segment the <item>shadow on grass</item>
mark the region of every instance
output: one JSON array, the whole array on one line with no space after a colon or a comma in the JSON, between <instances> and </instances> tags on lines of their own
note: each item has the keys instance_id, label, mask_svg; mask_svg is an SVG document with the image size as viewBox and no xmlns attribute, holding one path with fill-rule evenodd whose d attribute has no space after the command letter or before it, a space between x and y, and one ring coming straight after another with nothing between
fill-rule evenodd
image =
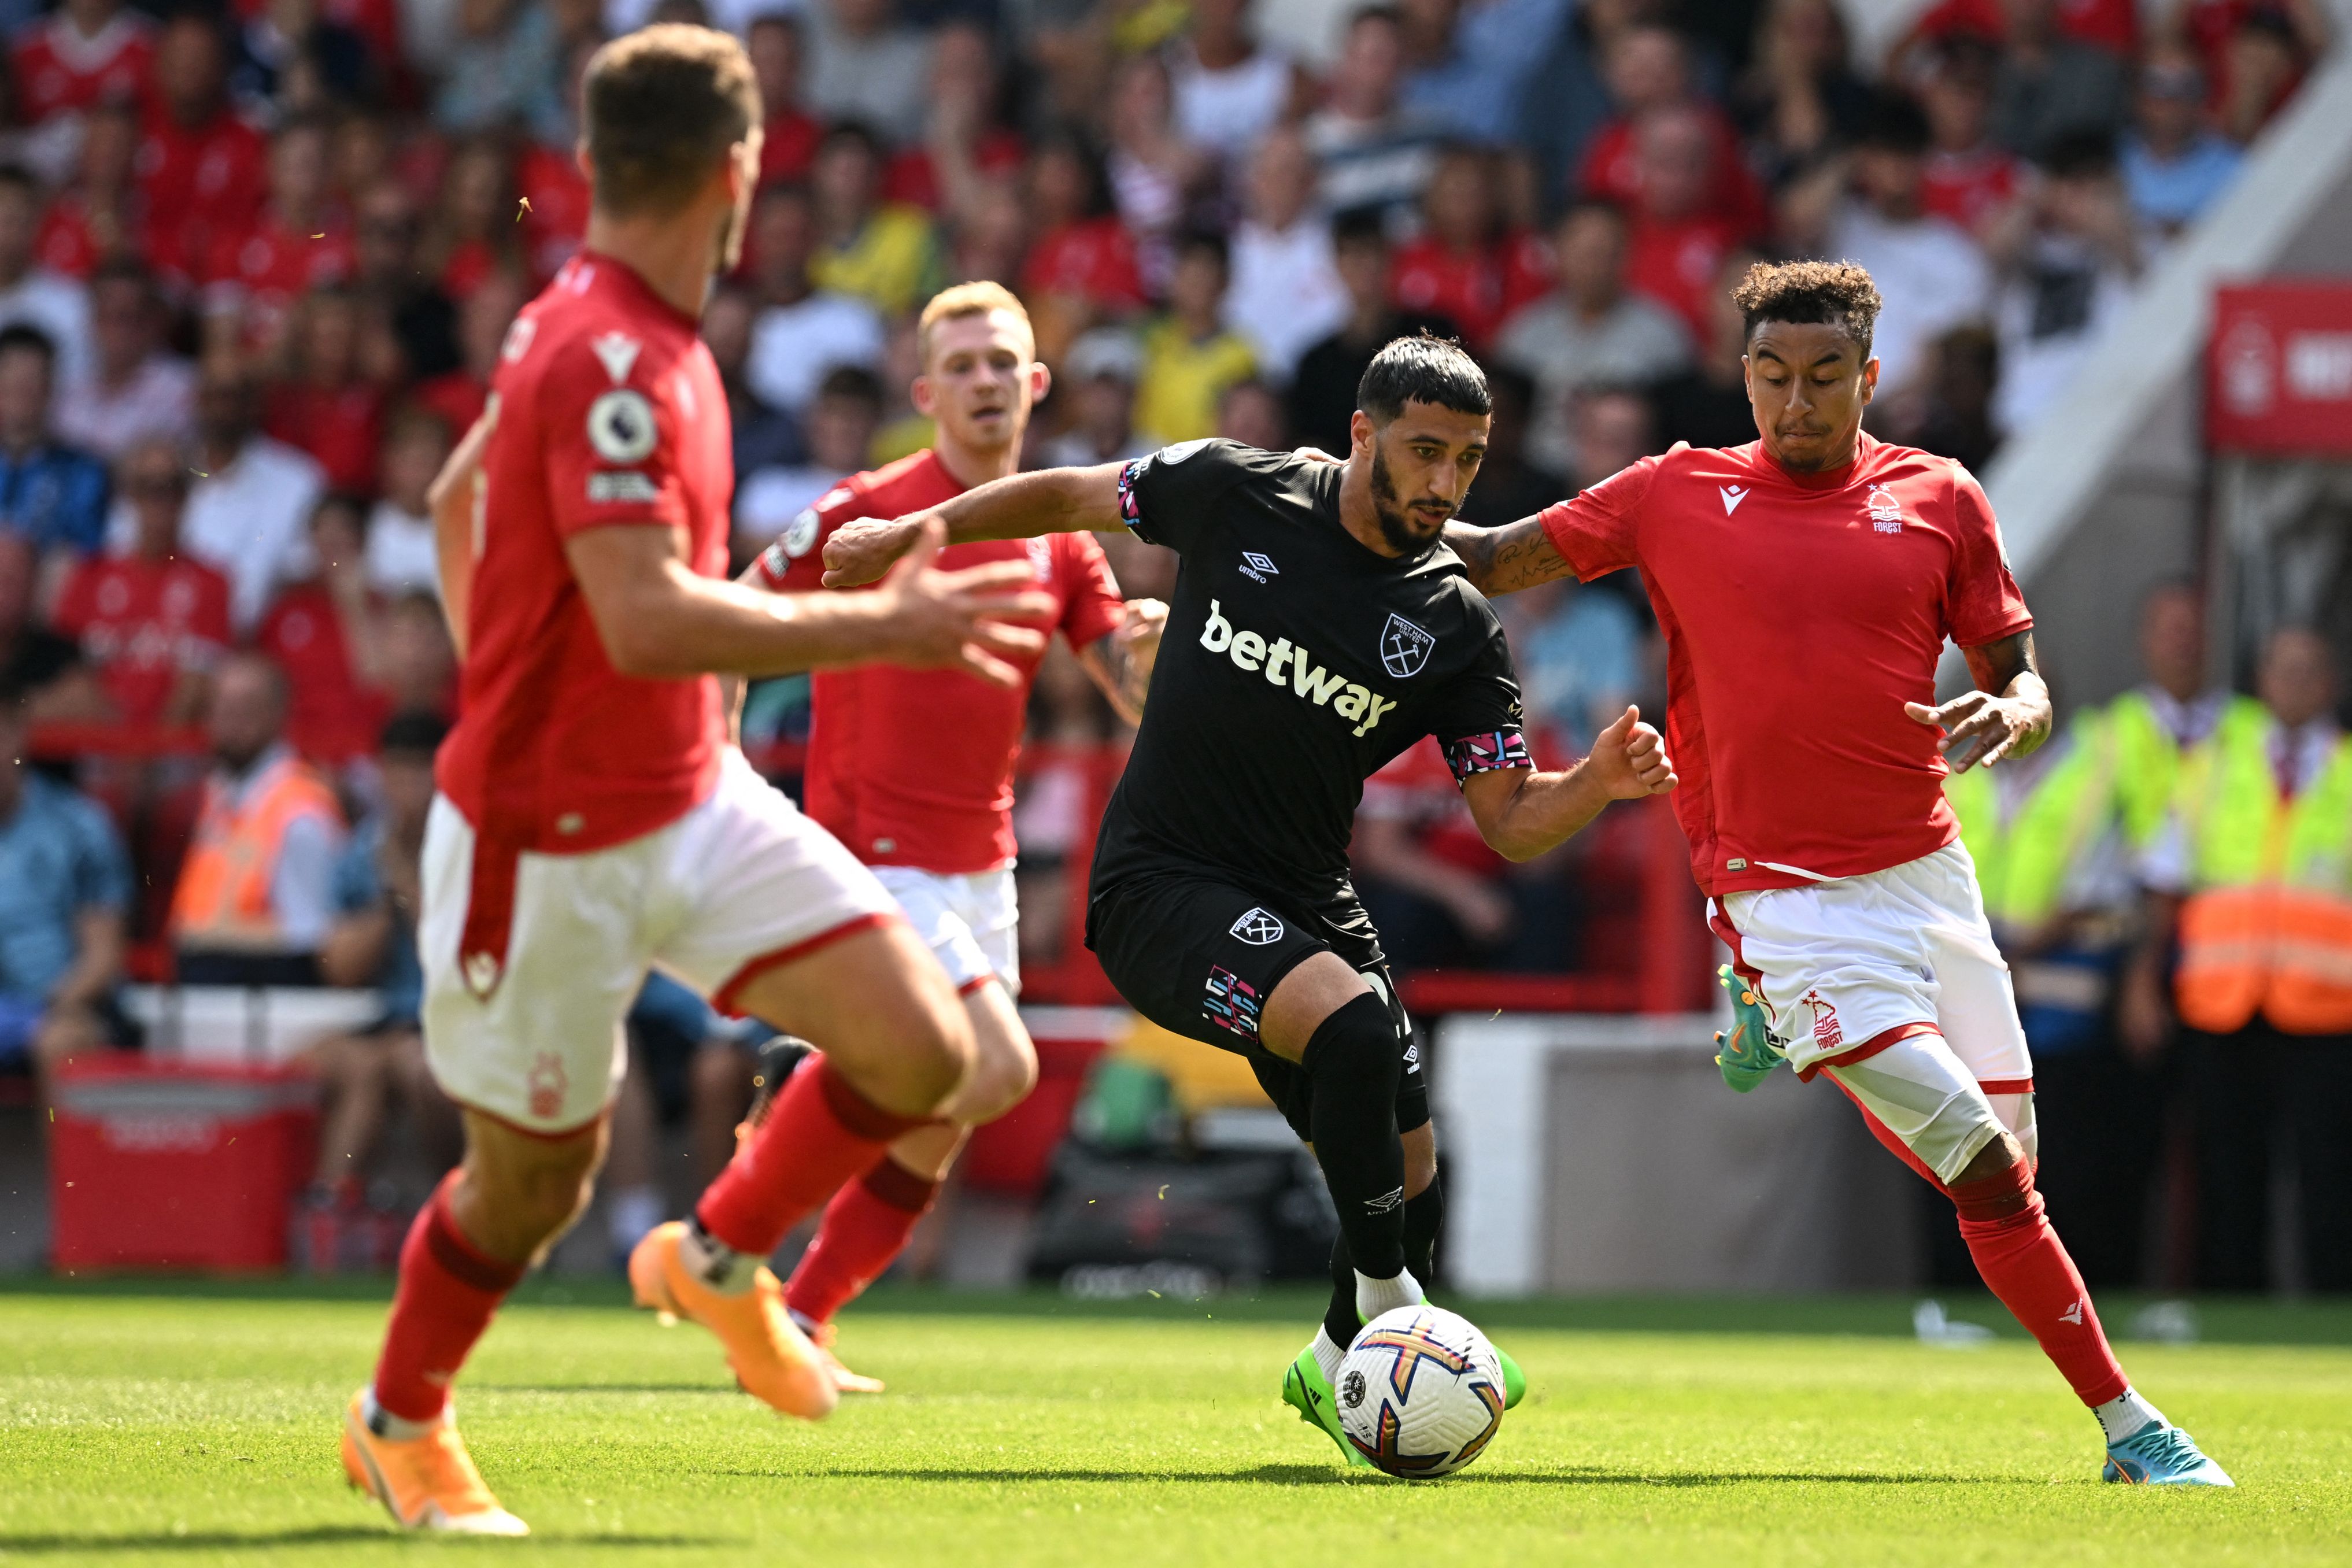
<instances>
[{"instance_id":1,"label":"shadow on grass","mask_svg":"<svg viewBox=\"0 0 2352 1568\"><path fill-rule=\"evenodd\" d=\"M734 1385L716 1383L606 1383L586 1382L573 1383L509 1384L469 1382L462 1386L470 1394L502 1393L580 1396L623 1394L674 1394L740 1396L741 1391Z\"/></svg>"},{"instance_id":2,"label":"shadow on grass","mask_svg":"<svg viewBox=\"0 0 2352 1568\"><path fill-rule=\"evenodd\" d=\"M802 1480L845 1479L988 1484L1069 1482L1092 1483L1260 1484L1296 1487L1384 1483L1383 1478L1318 1465L1272 1464L1214 1471L1085 1468L1023 1468L944 1469L916 1467L702 1471L698 1473L740 1479ZM1446 1485L1532 1484L1562 1487L1629 1487L1705 1488L1754 1483L1899 1486L2034 1484L2024 1479L1969 1475L1828 1472L1678 1472L1636 1473L1572 1468L1557 1470L1476 1470L1444 1479Z\"/></svg>"},{"instance_id":3,"label":"shadow on grass","mask_svg":"<svg viewBox=\"0 0 2352 1568\"><path fill-rule=\"evenodd\" d=\"M100 1552L160 1551L228 1551L281 1547L310 1547L391 1542L405 1539L387 1526L317 1526L256 1531L187 1531L134 1534L17 1535L0 1532L0 1554L79 1555ZM739 1538L614 1531L599 1533L535 1533L530 1539L535 1544L567 1548L617 1547L719 1547L749 1544ZM438 1541L491 1540L487 1537L436 1536Z\"/></svg>"}]
</instances>

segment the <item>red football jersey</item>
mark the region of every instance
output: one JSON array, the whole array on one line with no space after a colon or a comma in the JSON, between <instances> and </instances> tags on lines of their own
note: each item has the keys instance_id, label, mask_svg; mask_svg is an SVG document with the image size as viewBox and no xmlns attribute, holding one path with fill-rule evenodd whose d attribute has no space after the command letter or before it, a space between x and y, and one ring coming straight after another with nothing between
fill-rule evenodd
<instances>
[{"instance_id":1,"label":"red football jersey","mask_svg":"<svg viewBox=\"0 0 2352 1568\"><path fill-rule=\"evenodd\" d=\"M346 280L355 268L355 252L347 229L339 222L321 221L317 229L300 234L289 230L271 214L241 229L215 228L201 271L210 309L242 310L249 329L266 332L312 287Z\"/></svg>"},{"instance_id":2,"label":"red football jersey","mask_svg":"<svg viewBox=\"0 0 2352 1568\"><path fill-rule=\"evenodd\" d=\"M1551 542L1582 580L1638 566L1668 647L1668 742L1681 781L1672 798L1691 844L1695 877L1709 895L1866 874L1931 854L1958 837L1936 731L1906 715L1905 701L1934 702L1935 671L1947 637L1969 647L1995 641L2032 626L1983 490L1959 463L1863 436L1856 462L1832 474L1788 473L1757 444L1646 458L1540 516Z\"/></svg>"},{"instance_id":3,"label":"red football jersey","mask_svg":"<svg viewBox=\"0 0 2352 1568\"><path fill-rule=\"evenodd\" d=\"M263 427L268 435L311 456L325 471L329 489L366 496L375 491L385 407L383 391L373 382L355 380L331 388L298 381L280 384L265 400Z\"/></svg>"},{"instance_id":4,"label":"red football jersey","mask_svg":"<svg viewBox=\"0 0 2352 1568\"><path fill-rule=\"evenodd\" d=\"M1014 858L1013 777L1025 717L1028 680L1009 690L959 671L872 666L815 673L805 786L807 811L864 860L954 875L991 869ZM863 518L891 518L941 503L963 490L932 448L928 448L877 470L853 477L802 514L757 561L761 580L778 591L809 591L821 585L823 541L843 523ZM1057 601L1052 626L1079 649L1119 626L1124 604L1100 546L1089 533L1061 533L1032 539L967 542L944 549L939 564L946 570L1024 558L1033 563L1036 586ZM1043 655L1014 663L1032 678Z\"/></svg>"},{"instance_id":5,"label":"red football jersey","mask_svg":"<svg viewBox=\"0 0 2352 1568\"><path fill-rule=\"evenodd\" d=\"M1400 246L1394 253L1391 279L1391 299L1406 311L1442 316L1456 324L1471 349L1483 351L1503 318L1506 303L1504 269L1496 252L1483 247L1465 255L1453 250L1434 237L1424 236Z\"/></svg>"},{"instance_id":6,"label":"red football jersey","mask_svg":"<svg viewBox=\"0 0 2352 1568\"><path fill-rule=\"evenodd\" d=\"M1064 225L1038 237L1023 265L1019 289L1025 296L1076 294L1115 312L1141 308L1146 299L1133 237L1115 217L1101 217Z\"/></svg>"},{"instance_id":7,"label":"red football jersey","mask_svg":"<svg viewBox=\"0 0 2352 1568\"><path fill-rule=\"evenodd\" d=\"M1974 234L2018 196L2028 171L2023 161L1990 143L1970 153L1932 152L1924 162L1920 199L1927 212L1948 218Z\"/></svg>"},{"instance_id":8,"label":"red football jersey","mask_svg":"<svg viewBox=\"0 0 2352 1568\"><path fill-rule=\"evenodd\" d=\"M205 667L232 642L229 584L219 571L182 555L162 563L137 557L99 557L81 563L68 580L53 619L56 628L74 637L99 670L100 681L127 721L135 724L158 721L183 671Z\"/></svg>"},{"instance_id":9,"label":"red football jersey","mask_svg":"<svg viewBox=\"0 0 2352 1568\"><path fill-rule=\"evenodd\" d=\"M14 47L13 62L26 121L37 123L60 112L82 112L110 100L140 100L146 91L153 56L152 25L136 12L123 10L111 18L95 37L85 37L59 14L28 31Z\"/></svg>"},{"instance_id":10,"label":"red football jersey","mask_svg":"<svg viewBox=\"0 0 2352 1568\"><path fill-rule=\"evenodd\" d=\"M625 265L589 251L576 258L515 319L492 384L499 417L485 456L487 499L478 533L457 723L438 761L439 784L480 834L520 849L564 854L605 847L651 832L689 811L715 784L725 735L716 679L628 678L614 670L565 556L565 541L583 531L614 525L676 527L688 533L693 571L725 577L732 474L729 413L719 374L692 318L669 305Z\"/></svg>"},{"instance_id":11,"label":"red football jersey","mask_svg":"<svg viewBox=\"0 0 2352 1568\"><path fill-rule=\"evenodd\" d=\"M341 606L326 584L316 580L289 585L273 602L254 633L253 646L277 661L287 676L289 695L287 732L298 750L311 760L337 765L373 753L390 707L386 695L362 683L352 661Z\"/></svg>"},{"instance_id":12,"label":"red football jersey","mask_svg":"<svg viewBox=\"0 0 2352 1568\"><path fill-rule=\"evenodd\" d=\"M152 259L158 268L179 278L198 279L209 259L213 235L246 232L258 216L267 187L267 147L260 132L235 115L225 110L198 127L183 127L161 113L151 117L133 165L145 208Z\"/></svg>"}]
</instances>

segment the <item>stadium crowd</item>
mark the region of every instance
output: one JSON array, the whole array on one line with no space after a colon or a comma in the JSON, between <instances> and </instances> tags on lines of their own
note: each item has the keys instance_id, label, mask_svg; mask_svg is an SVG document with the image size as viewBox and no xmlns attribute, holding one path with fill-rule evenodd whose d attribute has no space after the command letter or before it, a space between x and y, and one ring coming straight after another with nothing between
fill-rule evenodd
<instances>
[{"instance_id":1,"label":"stadium crowd","mask_svg":"<svg viewBox=\"0 0 2352 1568\"><path fill-rule=\"evenodd\" d=\"M705 318L733 416L739 554L747 559L846 474L919 448L929 432L908 401L915 310L947 281L1000 279L1026 301L1058 382L1031 433L1034 463L1100 462L1205 436L1343 450L1357 378L1383 341L1420 325L1459 336L1491 369L1494 442L1465 515L1508 521L1672 443L1752 439L1727 281L1760 256L1845 256L1868 266L1883 295L1876 432L1975 463L2049 405L2163 247L2228 188L2247 147L2329 40L2318 0L1937 0L1880 59L1859 57L1835 0L1409 0L1338 14L1328 65L1289 58L1235 0L258 0L160 16L111 0L0 4L0 655L7 734L37 766L0 772L1 903L0 1056L45 1064L130 1033L111 997L125 970L235 982L374 983L388 999L380 1026L323 1053L338 1097L330 1154L357 1157L385 1098L432 1099L416 1062L412 924L425 772L455 688L424 491L454 440L481 410L509 321L579 242L588 194L572 155L577 80L598 43L650 19L709 21L745 37L769 111L747 258ZM1507 868L1480 844L1436 755L1414 752L1368 787L1356 852L1367 900L1402 964L1569 970L1612 951L1594 914L1638 868L1608 833L1530 868ZM1542 745L1570 754L1630 699L1655 707L1664 679L1648 607L1631 576L1512 596L1505 614ZM1092 801L1075 774L1046 765L1029 779L1019 816L1031 942L1066 942L1049 911ZM1110 711L1066 658L1040 679L1033 736L1083 745L1118 738ZM2160 1048L2164 1005L2143 985L2101 1059L2127 1073ZM791 742L805 713L804 682L753 689L746 743ZM1134 540L1111 545L1129 594L1165 594L1171 562Z\"/></svg>"}]
</instances>

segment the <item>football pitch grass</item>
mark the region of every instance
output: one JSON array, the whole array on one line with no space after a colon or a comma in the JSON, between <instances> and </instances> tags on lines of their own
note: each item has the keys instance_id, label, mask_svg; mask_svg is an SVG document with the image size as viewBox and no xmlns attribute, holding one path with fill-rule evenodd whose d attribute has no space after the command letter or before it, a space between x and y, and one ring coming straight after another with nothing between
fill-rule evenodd
<instances>
[{"instance_id":1,"label":"football pitch grass","mask_svg":"<svg viewBox=\"0 0 2352 1568\"><path fill-rule=\"evenodd\" d=\"M373 1564L454 1552L471 1561L856 1564L1278 1564L1605 1563L2000 1564L2352 1563L2352 1308L2206 1306L2201 1343L2121 1347L2137 1382L2239 1478L2237 1491L2152 1492L2098 1484L2095 1426L2014 1326L1978 1349L1932 1348L1909 1336L1907 1300L1629 1301L1473 1308L1474 1316L1524 1362L1532 1393L1474 1469L1433 1485L1351 1477L1276 1398L1279 1375L1316 1318L1314 1295L1110 1304L879 1291L847 1321L843 1350L893 1387L814 1428L774 1419L733 1388L711 1341L689 1325L666 1332L604 1286L528 1285L481 1346L460 1388L463 1426L489 1482L537 1532L528 1542L402 1540L339 1474L337 1408L366 1373L384 1310L382 1285L346 1290L0 1281L0 1561ZM1989 1299L1951 1301L1954 1316L2000 1322Z\"/></svg>"}]
</instances>

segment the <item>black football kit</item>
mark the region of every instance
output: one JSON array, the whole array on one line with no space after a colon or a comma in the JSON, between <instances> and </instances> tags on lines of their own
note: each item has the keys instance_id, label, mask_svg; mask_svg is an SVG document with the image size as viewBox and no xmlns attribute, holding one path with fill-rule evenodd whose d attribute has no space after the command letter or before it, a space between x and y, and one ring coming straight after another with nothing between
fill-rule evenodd
<instances>
[{"instance_id":1,"label":"black football kit","mask_svg":"<svg viewBox=\"0 0 2352 1568\"><path fill-rule=\"evenodd\" d=\"M1324 1030L1296 1065L1259 1043L1260 1010L1278 982L1309 955L1329 949L1367 976L1389 1016L1395 1131L1408 1132L1429 1120L1419 1049L1349 873L1348 850L1363 780L1412 744L1435 734L1458 780L1492 768L1528 768L1517 688L1501 625L1454 552L1441 544L1410 560L1383 556L1359 542L1339 521L1340 465L1209 439L1174 446L1127 466L1118 486L1124 521L1139 538L1176 550L1181 564L1136 745L1099 830L1092 874L1087 941L1126 1000L1165 1029L1244 1055L1296 1132L1317 1144L1339 1199L1341 1186L1315 1103L1332 1097L1332 1078L1314 1073Z\"/></svg>"}]
</instances>

